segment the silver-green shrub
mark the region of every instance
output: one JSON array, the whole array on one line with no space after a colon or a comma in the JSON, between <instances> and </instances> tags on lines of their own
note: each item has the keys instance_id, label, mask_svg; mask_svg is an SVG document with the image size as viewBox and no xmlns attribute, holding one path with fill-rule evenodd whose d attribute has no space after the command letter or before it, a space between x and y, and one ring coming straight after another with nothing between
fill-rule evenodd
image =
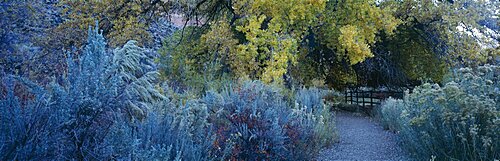
<instances>
[{"instance_id":1,"label":"silver-green shrub","mask_svg":"<svg viewBox=\"0 0 500 161\"><path fill-rule=\"evenodd\" d=\"M207 124L207 116L206 105L196 100L189 100L187 104L180 104L179 107L156 90L154 83L155 73L148 64L149 58L145 57L144 49L136 46L134 41L130 41L123 48L115 50L114 56L112 60L106 50L106 41L97 27L89 29L89 35L85 49L79 58L73 59L72 54L68 54L67 61L68 68L62 84L53 82L47 87L41 86L25 78L9 75L0 79L0 160L208 160L212 142L210 131Z\"/></svg>"},{"instance_id":2,"label":"silver-green shrub","mask_svg":"<svg viewBox=\"0 0 500 161\"><path fill-rule=\"evenodd\" d=\"M397 99L389 98L382 103L379 114L381 124L384 128L388 130L397 132L397 131L401 130L400 118L402 110L404 106L404 102L401 100Z\"/></svg>"},{"instance_id":3,"label":"silver-green shrub","mask_svg":"<svg viewBox=\"0 0 500 161\"><path fill-rule=\"evenodd\" d=\"M296 125L303 129L314 129L311 131L313 138L303 138L300 140L305 140L304 143L309 145L310 151L317 151L321 148L326 147L332 145L337 138L338 137L336 131L335 126L335 122L333 114L330 110L330 106L325 103L324 97L330 94L335 91L324 90L316 88L310 88L308 89L304 88L297 91L295 98L295 105L292 111L292 122ZM307 146L301 148L303 149L307 148Z\"/></svg>"},{"instance_id":4,"label":"silver-green shrub","mask_svg":"<svg viewBox=\"0 0 500 161\"><path fill-rule=\"evenodd\" d=\"M284 95L280 88L270 85L266 85L259 81L247 81L243 83L227 89L220 93L213 91L208 92L203 100L207 105L208 110L211 112L209 119L215 134L215 140L213 146L213 153L218 159L225 160L231 159L244 160L312 160L320 149L331 144L336 138L334 128L333 117L328 109L324 104L322 100L322 91L315 89L303 89L299 91L294 99L296 102L295 106L289 106L288 97Z\"/></svg>"},{"instance_id":5,"label":"silver-green shrub","mask_svg":"<svg viewBox=\"0 0 500 161\"><path fill-rule=\"evenodd\" d=\"M433 157L438 160L491 160L500 158L500 98L499 84L500 67L491 65L486 65L474 69L470 68L462 68L455 71L455 75L443 86L427 83L415 88L412 92L407 94L402 102L398 101L385 103L382 109L383 117L389 122L389 120L396 121L388 124L395 126L399 126L400 135L404 146L417 159L425 160ZM397 112L401 112L400 118L396 118Z\"/></svg>"},{"instance_id":6,"label":"silver-green shrub","mask_svg":"<svg viewBox=\"0 0 500 161\"><path fill-rule=\"evenodd\" d=\"M334 137L333 117L321 99L324 95L322 91L315 89L302 89L294 98L291 92L285 95L281 88L256 81L250 81L220 90L218 85L200 99L186 90L182 93L163 87L157 86L155 79L157 74L145 49L137 46L134 41L130 41L121 48L116 49L113 54L106 52L106 42L96 23L96 28L90 28L87 42L83 53L74 58L72 53L67 55L67 71L60 81L53 81L47 88L22 77L9 75L0 79L0 160L197 160L309 160L314 158L319 149L330 144ZM293 106L295 99L297 103Z\"/></svg>"},{"instance_id":7,"label":"silver-green shrub","mask_svg":"<svg viewBox=\"0 0 500 161\"><path fill-rule=\"evenodd\" d=\"M129 117L133 119L137 119L141 120L145 117L146 111L152 109L152 104L158 101L168 99L156 89L154 84L159 74L152 68L153 60L146 55L147 50L138 46L136 40L130 40L121 48L116 48L111 62L111 66L106 73L109 78L108 81L113 82L113 91L115 96L119 101L121 107L126 107L123 109L129 111L130 116Z\"/></svg>"}]
</instances>

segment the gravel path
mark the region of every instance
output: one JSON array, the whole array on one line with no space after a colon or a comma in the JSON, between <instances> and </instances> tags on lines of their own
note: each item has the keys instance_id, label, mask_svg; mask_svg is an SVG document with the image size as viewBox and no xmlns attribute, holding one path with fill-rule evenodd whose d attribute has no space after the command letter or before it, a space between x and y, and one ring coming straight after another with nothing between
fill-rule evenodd
<instances>
[{"instance_id":1,"label":"gravel path","mask_svg":"<svg viewBox=\"0 0 500 161\"><path fill-rule=\"evenodd\" d=\"M398 145L396 141L397 137L395 134L385 130L377 123L371 120L370 118L350 113L341 112L337 112L336 117L337 122L336 122L340 137L339 143L334 144L332 148L324 150L318 155L318 160L409 160L403 151Z\"/></svg>"}]
</instances>

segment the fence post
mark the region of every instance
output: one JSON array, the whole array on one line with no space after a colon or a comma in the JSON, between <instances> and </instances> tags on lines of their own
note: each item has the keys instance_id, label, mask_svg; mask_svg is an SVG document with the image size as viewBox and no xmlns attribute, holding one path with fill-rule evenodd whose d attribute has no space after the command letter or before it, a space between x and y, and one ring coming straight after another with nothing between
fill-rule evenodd
<instances>
[{"instance_id":1,"label":"fence post","mask_svg":"<svg viewBox=\"0 0 500 161\"><path fill-rule=\"evenodd\" d=\"M352 92L355 92L351 90L349 93L350 93L350 104L353 104L353 101L354 97L353 99L354 93Z\"/></svg>"},{"instance_id":2,"label":"fence post","mask_svg":"<svg viewBox=\"0 0 500 161\"><path fill-rule=\"evenodd\" d=\"M357 88L355 94L356 92L356 105L359 105L359 94Z\"/></svg>"},{"instance_id":3,"label":"fence post","mask_svg":"<svg viewBox=\"0 0 500 161\"><path fill-rule=\"evenodd\" d=\"M362 107L365 107L365 96L366 92L365 91L361 91L361 99L363 103L360 103L364 106Z\"/></svg>"},{"instance_id":4,"label":"fence post","mask_svg":"<svg viewBox=\"0 0 500 161\"><path fill-rule=\"evenodd\" d=\"M347 88L344 94L345 94L345 102L347 105L348 101L348 91Z\"/></svg>"},{"instance_id":5,"label":"fence post","mask_svg":"<svg viewBox=\"0 0 500 161\"><path fill-rule=\"evenodd\" d=\"M373 95L374 91L372 90L370 90L370 95L369 93L370 99L370 106L373 107L374 105L373 99Z\"/></svg>"}]
</instances>

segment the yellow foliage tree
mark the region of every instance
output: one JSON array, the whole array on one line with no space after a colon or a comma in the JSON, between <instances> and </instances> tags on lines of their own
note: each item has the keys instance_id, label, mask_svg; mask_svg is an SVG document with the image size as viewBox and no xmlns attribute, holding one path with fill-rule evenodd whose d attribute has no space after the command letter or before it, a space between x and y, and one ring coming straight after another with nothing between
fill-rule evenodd
<instances>
[{"instance_id":1,"label":"yellow foliage tree","mask_svg":"<svg viewBox=\"0 0 500 161\"><path fill-rule=\"evenodd\" d=\"M442 53L437 48L444 48L448 54L469 59L484 59L485 54L477 43L472 43L474 37L458 34L454 28L462 24L477 23L479 14L471 14L471 19L460 19L459 16L466 16L468 12L477 10L487 4L479 1L471 3L464 1L449 2L445 1L424 1L404 0L400 1L392 0L385 1L369 0L364 1L354 0L282 0L278 1L264 0L202 0L196 1L189 11L195 14L187 16L197 16L201 15L210 27L200 29L209 29L203 33L202 40L197 40L199 50L186 54L195 55L196 59L190 59L195 62L212 57L222 61L224 65L229 66L235 76L262 80L268 83L274 82L281 83L287 74L295 74L312 78L298 78L304 83L317 77L329 80L333 78L338 82L349 84L356 81L356 75L353 66L375 56L373 48L377 45L388 45L380 42L381 36L388 38L404 32L394 32L400 30L412 29L422 31L430 36L419 36L428 43L421 43L426 50L410 51L411 46L398 50L402 59L413 61L421 68L427 70L424 58L433 58L432 65L439 68L439 73L446 67L441 64L441 59L437 55ZM422 76L409 66L403 66L407 75L413 79L428 77L437 80L439 74ZM312 71L303 71L313 69L316 76L304 73ZM299 63L299 61L313 62L313 64ZM321 44L311 46L309 41ZM196 67L196 71L203 72L202 68ZM457 11L458 15L454 15L449 11ZM408 38L416 43L417 39ZM468 54L466 58L463 53L476 53ZM400 40L407 39L400 36ZM434 39L438 42L435 46ZM292 68L299 71L291 71ZM326 69L316 69L320 67ZM436 48L429 47L434 45Z\"/></svg>"},{"instance_id":2,"label":"yellow foliage tree","mask_svg":"<svg viewBox=\"0 0 500 161\"><path fill-rule=\"evenodd\" d=\"M223 47L226 54L221 54L220 51L204 50L205 55L214 55L210 52L217 52L219 56L227 56L225 63L230 66L233 73L239 77L248 77L254 79L260 79L268 83L282 83L284 75L290 72L292 66L299 65L297 61L303 46L307 35L314 35L319 37L324 44L334 51L338 51L340 59L349 59L351 66L373 56L369 47L376 42L376 35L383 30L390 35L401 21L392 16L392 8L382 8L376 5L374 0L368 1L344 0L337 1L317 0L282 0L278 1L264 0L239 0L228 3L227 10L219 9L213 9L220 12L210 12L206 14L213 14L226 11L220 18L208 23L212 26L206 34L202 37L201 44L208 44L205 46L212 46ZM221 0L201 1L199 6L205 11L211 11L205 7L213 6L220 7ZM224 41L235 46L220 46ZM218 35L231 40L218 39Z\"/></svg>"},{"instance_id":3,"label":"yellow foliage tree","mask_svg":"<svg viewBox=\"0 0 500 161\"><path fill-rule=\"evenodd\" d=\"M310 26L316 25L318 21L318 15L325 11L326 0L288 0L278 1L244 0L234 2L233 6L235 13L241 17L237 23L236 30L242 32L245 36L245 43L238 45L236 54L234 53L239 60L235 62L236 69L238 75L248 75L252 78L259 78L268 83L272 82L281 83L284 74L288 73L288 67L297 63L296 60L299 43L308 32Z\"/></svg>"},{"instance_id":4,"label":"yellow foliage tree","mask_svg":"<svg viewBox=\"0 0 500 161\"><path fill-rule=\"evenodd\" d=\"M325 14L321 18L321 24L323 24L317 31L319 38L328 48L338 52L340 56L344 56L349 60L351 65L352 65L362 62L367 58L374 56L369 47L376 43L376 35L382 31L390 35L402 21L393 16L393 9L389 7L383 8L376 5L374 0L363 1L355 0L340 0L329 3Z\"/></svg>"},{"instance_id":5,"label":"yellow foliage tree","mask_svg":"<svg viewBox=\"0 0 500 161\"><path fill-rule=\"evenodd\" d=\"M145 6L148 2L141 0L134 1L124 0L61 0L58 5L64 8L62 11L62 15L66 20L56 28L54 30L55 34L52 35L55 37L62 38L62 41L65 48L74 45L78 47L84 44L86 30L97 20L101 23L100 27L105 35L110 40L109 44L113 47L121 46L129 40L137 40L139 45L144 45L150 42L150 36L146 29L146 24L143 20ZM73 35L70 37L65 37L68 35Z\"/></svg>"},{"instance_id":6,"label":"yellow foliage tree","mask_svg":"<svg viewBox=\"0 0 500 161\"><path fill-rule=\"evenodd\" d=\"M396 7L395 13L398 17L403 20L405 26L419 31L428 33L427 37L428 41L432 41L434 49L439 50L442 55L446 54L446 58L449 65L455 66L470 65L475 65L483 63L495 57L495 53L490 52L496 45L498 41L491 41L492 36L488 36L489 29L485 26L478 23L491 18L497 15L498 8L500 1L485 1L481 0L475 1L462 0L446 1L439 1L423 0L421 1L407 0L401 1L388 1L383 5Z\"/></svg>"}]
</instances>

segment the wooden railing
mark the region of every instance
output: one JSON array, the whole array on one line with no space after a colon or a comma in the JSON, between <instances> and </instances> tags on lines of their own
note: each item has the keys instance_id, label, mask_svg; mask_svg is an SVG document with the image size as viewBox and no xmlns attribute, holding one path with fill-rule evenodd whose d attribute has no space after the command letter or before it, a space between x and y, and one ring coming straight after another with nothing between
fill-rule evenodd
<instances>
[{"instance_id":1,"label":"wooden railing","mask_svg":"<svg viewBox=\"0 0 500 161\"><path fill-rule=\"evenodd\" d=\"M386 99L390 97L395 98L402 99L404 95L404 92L400 91L382 91L370 90L366 91L360 90L353 89L355 90L346 90L344 94L345 98L345 103L350 104L357 104L361 106L368 106L372 107L378 105L379 105Z\"/></svg>"}]
</instances>

